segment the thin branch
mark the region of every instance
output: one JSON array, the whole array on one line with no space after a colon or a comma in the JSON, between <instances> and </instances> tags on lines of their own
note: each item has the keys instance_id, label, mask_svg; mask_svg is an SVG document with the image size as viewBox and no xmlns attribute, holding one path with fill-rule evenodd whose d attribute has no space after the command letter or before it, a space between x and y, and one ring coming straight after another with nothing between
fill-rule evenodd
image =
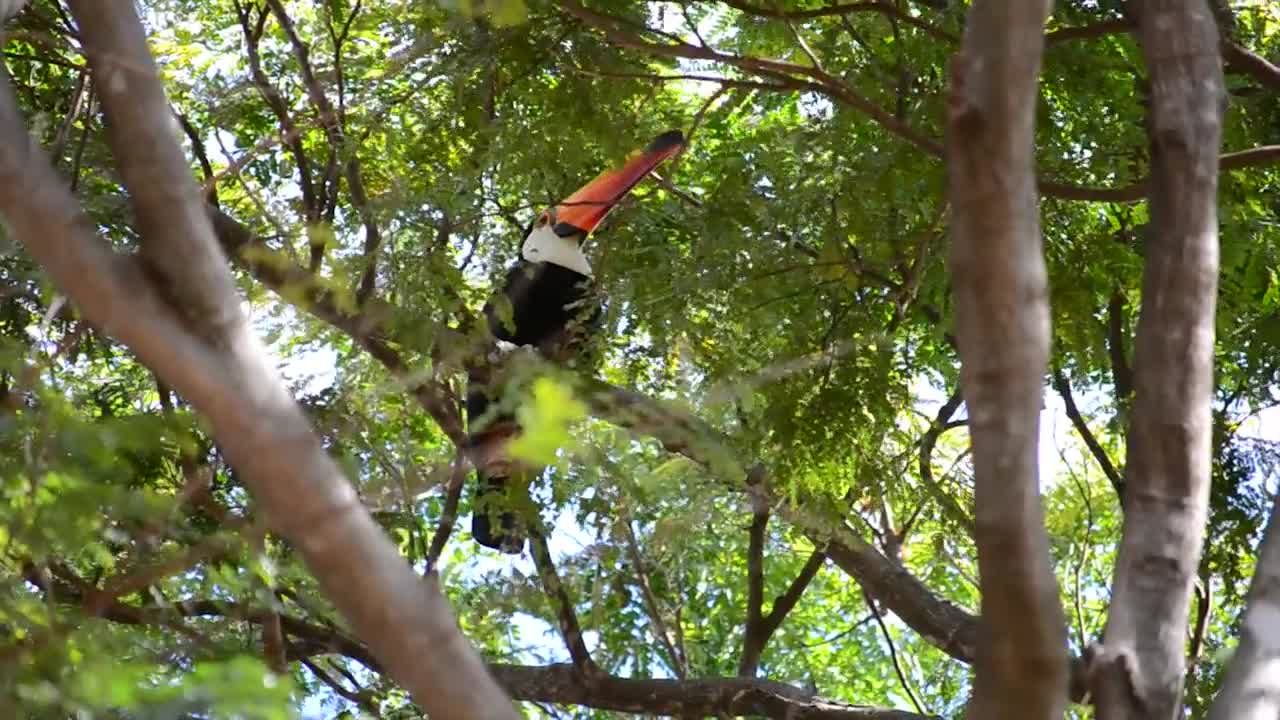
<instances>
[{"instance_id":1,"label":"thin branch","mask_svg":"<svg viewBox=\"0 0 1280 720\"><path fill-rule=\"evenodd\" d=\"M919 445L918 470L922 482L950 519L968 532L971 537L975 533L974 520L956 501L951 495L943 490L934 477L932 466L932 456L938 440L944 432L953 427L950 423L951 418L962 403L963 399L960 393L956 390L939 409L934 420L921 438Z\"/></svg>"},{"instance_id":2,"label":"thin branch","mask_svg":"<svg viewBox=\"0 0 1280 720\"><path fill-rule=\"evenodd\" d=\"M762 621L764 586L763 556L769 513L767 504L753 496L754 509L750 528L747 561L748 574L747 611L742 651L737 675L744 677L755 677L759 662L764 645Z\"/></svg>"},{"instance_id":3,"label":"thin branch","mask_svg":"<svg viewBox=\"0 0 1280 720\"><path fill-rule=\"evenodd\" d=\"M1091 39L1119 33L1127 33L1132 31L1133 25L1129 20L1122 18L1115 18L1083 26L1065 27L1046 33L1044 39L1046 46L1078 40Z\"/></svg>"},{"instance_id":4,"label":"thin branch","mask_svg":"<svg viewBox=\"0 0 1280 720\"><path fill-rule=\"evenodd\" d=\"M938 39L952 43L959 42L956 36L904 11L892 3L882 0L875 0L831 5L814 9L790 11L758 6L739 0L720 0L725 4L747 14L785 20L808 19L832 16L844 16L855 13L872 12L896 19L917 28Z\"/></svg>"},{"instance_id":5,"label":"thin branch","mask_svg":"<svg viewBox=\"0 0 1280 720\"><path fill-rule=\"evenodd\" d=\"M320 207L314 188L310 161L302 142L302 134L294 120L287 103L277 88L273 85L262 67L259 46L266 17L265 9L259 16L257 21L253 23L251 9L243 5L240 0L235 0L235 6L245 41L246 55L253 83L277 119L280 129L279 141L288 148L296 166L304 213L308 224L313 223L320 218Z\"/></svg>"},{"instance_id":6,"label":"thin branch","mask_svg":"<svg viewBox=\"0 0 1280 720\"><path fill-rule=\"evenodd\" d=\"M330 195L336 197L338 179L336 169L338 156L346 152L346 140L339 113L335 111L311 64L307 45L300 38L292 20L280 0L267 0L268 5L289 41L299 66L304 87L324 129L329 143L331 156L325 178L325 186L330 189ZM360 216L365 229L364 252L365 267L355 293L357 302L362 305L369 299L375 287L376 277L377 252L381 244L381 233L364 184L362 167L354 151L344 165L348 189L353 205ZM340 55L341 41L359 9L358 5L350 15L342 35L334 39L337 68L341 68ZM311 270L317 270L317 258L313 253Z\"/></svg>"},{"instance_id":7,"label":"thin branch","mask_svg":"<svg viewBox=\"0 0 1280 720\"><path fill-rule=\"evenodd\" d=\"M1222 41L1222 53L1224 62L1228 71L1247 76L1272 89L1280 89L1280 67L1261 56L1224 37ZM1047 33L1045 37L1046 43L1051 45L1074 40L1092 39L1122 32L1133 32L1137 27L1130 19L1115 18L1084 26L1064 28Z\"/></svg>"},{"instance_id":8,"label":"thin branch","mask_svg":"<svg viewBox=\"0 0 1280 720\"><path fill-rule=\"evenodd\" d=\"M95 606L144 589L172 576L180 574L202 563L228 555L245 541L240 537L215 535L166 560L155 562L134 571L115 575L105 580L101 590L95 591L92 602ZM227 526L228 530L234 531L248 524L245 518L234 518ZM95 614L93 606L86 609L91 614Z\"/></svg>"},{"instance_id":9,"label":"thin branch","mask_svg":"<svg viewBox=\"0 0 1280 720\"><path fill-rule=\"evenodd\" d=\"M457 446L464 447L466 443L458 401L449 387L433 377L416 377L390 337L386 322L390 316L389 311L373 312L370 307L352 311L332 287L323 283L307 270L267 247L264 241L224 211L210 210L219 243L233 260L247 269L255 279L284 296L288 301L347 334L390 372L405 382L409 391Z\"/></svg>"},{"instance_id":10,"label":"thin branch","mask_svg":"<svg viewBox=\"0 0 1280 720\"><path fill-rule=\"evenodd\" d=\"M1122 474L1113 464L1108 454L1095 437L1077 406L1074 399L1069 380L1060 369L1054 369L1052 377L1054 386L1063 401L1067 415L1078 432L1096 461L1112 485L1122 503L1124 496L1124 479Z\"/></svg>"},{"instance_id":11,"label":"thin branch","mask_svg":"<svg viewBox=\"0 0 1280 720\"><path fill-rule=\"evenodd\" d=\"M766 641L782 624L786 617L798 603L804 592L822 568L827 559L827 552L822 549L815 549L810 555L795 578L782 595L777 596L774 600L769 614L765 616L762 623Z\"/></svg>"},{"instance_id":12,"label":"thin branch","mask_svg":"<svg viewBox=\"0 0 1280 720\"><path fill-rule=\"evenodd\" d=\"M736 55L677 41L668 44L654 43L625 28L622 19L594 12L572 0L560 0L560 6L568 13L603 32L608 39L617 45L661 56L716 61L777 82L769 89L818 92L862 112L886 130L903 139L927 154L941 159L944 153L942 143L917 130L855 91L840 79L820 69L749 56ZM1149 179L1144 179L1130 185L1108 188L1082 186L1039 178L1037 182L1041 195L1068 200L1107 202L1135 202L1147 198ZM1265 146L1221 155L1221 170L1229 170L1260 166L1280 160L1280 146ZM867 10L879 10L879 1L836 7L841 8L857 6ZM812 11L821 14L844 14L831 7ZM910 15L900 19L912 23Z\"/></svg>"},{"instance_id":13,"label":"thin branch","mask_svg":"<svg viewBox=\"0 0 1280 720\"><path fill-rule=\"evenodd\" d=\"M349 690L309 658L304 657L299 660L315 677L319 679L339 696L356 705L373 717L379 716L380 712L373 695L370 691L358 689L354 690Z\"/></svg>"},{"instance_id":14,"label":"thin branch","mask_svg":"<svg viewBox=\"0 0 1280 720\"><path fill-rule=\"evenodd\" d=\"M896 649L896 645L882 616L873 599L864 592L864 599L881 632L883 638L889 650L891 660L900 684L915 708L922 715L929 714L924 709L906 675Z\"/></svg>"},{"instance_id":15,"label":"thin branch","mask_svg":"<svg viewBox=\"0 0 1280 720\"><path fill-rule=\"evenodd\" d=\"M175 111L175 115L192 146L192 151L200 164L204 179L205 200L216 209L220 206L217 190L216 175L208 156L206 148L198 130L186 115Z\"/></svg>"},{"instance_id":16,"label":"thin branch","mask_svg":"<svg viewBox=\"0 0 1280 720\"><path fill-rule=\"evenodd\" d=\"M637 583L641 591L643 603L654 627L654 633L658 638L668 656L672 669L679 679L685 679L687 672L687 660L672 643L672 639L661 613L656 597L652 591L646 564L640 550L639 544L628 516L624 516L618 521L623 525L628 557L635 570Z\"/></svg>"},{"instance_id":17,"label":"thin branch","mask_svg":"<svg viewBox=\"0 0 1280 720\"><path fill-rule=\"evenodd\" d=\"M592 658L586 645L584 637L574 609L574 604L563 584L556 569L545 538L538 528L529 528L530 548L538 574L545 590L555 608L559 627L579 679L584 682L590 682L602 673Z\"/></svg>"},{"instance_id":18,"label":"thin branch","mask_svg":"<svg viewBox=\"0 0 1280 720\"><path fill-rule=\"evenodd\" d=\"M425 574L436 573L439 559L455 527L459 502L468 473L468 466L465 453L459 452L452 463L445 499L436 531L433 535L425 560Z\"/></svg>"},{"instance_id":19,"label":"thin branch","mask_svg":"<svg viewBox=\"0 0 1280 720\"><path fill-rule=\"evenodd\" d=\"M1111 364L1112 376L1117 398L1122 404L1128 402L1133 394L1133 373L1127 357L1124 321L1124 296L1117 287L1109 300L1107 311L1107 349Z\"/></svg>"},{"instance_id":20,"label":"thin branch","mask_svg":"<svg viewBox=\"0 0 1280 720\"><path fill-rule=\"evenodd\" d=\"M624 27L621 19L592 11L572 0L560 0L560 6L568 13L604 32L607 38L618 45L662 56L710 60L730 65L756 75L762 75L798 90L808 90L828 95L862 111L888 130L935 156L942 156L942 145L902 122L867 98L859 94L841 80L817 67L810 67L755 57L735 55L678 41L668 44L650 42Z\"/></svg>"},{"instance_id":21,"label":"thin branch","mask_svg":"<svg viewBox=\"0 0 1280 720\"><path fill-rule=\"evenodd\" d=\"M1209 616L1212 609L1213 600L1211 578L1204 572L1194 589L1197 600L1197 612L1188 652L1188 677L1193 677L1199 663L1207 635L1207 628Z\"/></svg>"}]
</instances>

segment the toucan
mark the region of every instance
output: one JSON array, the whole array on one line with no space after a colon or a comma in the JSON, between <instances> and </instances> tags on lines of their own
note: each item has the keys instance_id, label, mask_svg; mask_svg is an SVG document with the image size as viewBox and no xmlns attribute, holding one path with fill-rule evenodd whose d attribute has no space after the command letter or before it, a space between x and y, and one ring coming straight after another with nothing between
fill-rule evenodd
<instances>
[{"instance_id":1,"label":"toucan","mask_svg":"<svg viewBox=\"0 0 1280 720\"><path fill-rule=\"evenodd\" d=\"M656 137L646 148L629 156L622 166L605 171L558 204L542 212L525 236L519 258L506 274L503 286L484 307L484 318L492 337L509 346L531 346L551 360L562 360L580 350L590 334L597 329L602 312L590 265L582 249L585 241L611 211L646 175L685 146L683 133L673 130ZM477 476L472 515L472 535L479 544L510 554L522 553L527 534L520 520L520 500L528 484L522 468L510 458L506 447L521 431L510 409L496 406L491 364L481 359L468 365L466 410L469 448Z\"/></svg>"}]
</instances>

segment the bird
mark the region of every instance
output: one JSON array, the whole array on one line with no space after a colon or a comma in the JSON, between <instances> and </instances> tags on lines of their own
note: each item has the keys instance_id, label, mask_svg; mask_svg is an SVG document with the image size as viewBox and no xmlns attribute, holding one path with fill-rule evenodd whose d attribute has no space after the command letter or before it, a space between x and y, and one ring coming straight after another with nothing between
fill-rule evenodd
<instances>
[{"instance_id":1,"label":"bird","mask_svg":"<svg viewBox=\"0 0 1280 720\"><path fill-rule=\"evenodd\" d=\"M673 129L654 138L644 149L631 154L619 167L606 170L559 203L542 211L527 232L518 259L507 271L503 284L484 306L483 318L498 347L532 347L551 361L570 361L599 326L602 311L592 269L582 248L586 240L625 196L660 164L683 149L686 141L681 131ZM512 409L496 403L492 363L483 359L468 364L466 399L468 446L477 475L472 510L472 536L478 544L509 554L522 554L528 534L520 519L520 503L531 472L512 459L506 447L522 432Z\"/></svg>"}]
</instances>

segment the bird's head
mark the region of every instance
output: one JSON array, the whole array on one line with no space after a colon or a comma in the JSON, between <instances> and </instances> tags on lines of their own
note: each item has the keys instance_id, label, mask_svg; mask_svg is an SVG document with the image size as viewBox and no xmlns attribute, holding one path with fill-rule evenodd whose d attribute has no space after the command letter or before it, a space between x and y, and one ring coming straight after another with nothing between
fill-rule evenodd
<instances>
[{"instance_id":1,"label":"bird's head","mask_svg":"<svg viewBox=\"0 0 1280 720\"><path fill-rule=\"evenodd\" d=\"M607 170L555 206L544 211L535 222L525 241L522 252L523 257L530 262L549 262L563 266L590 276L590 269L581 253L581 245L620 201L646 176L665 160L678 152L684 145L684 136L679 130L672 130L657 137L643 150L633 154L618 168Z\"/></svg>"}]
</instances>

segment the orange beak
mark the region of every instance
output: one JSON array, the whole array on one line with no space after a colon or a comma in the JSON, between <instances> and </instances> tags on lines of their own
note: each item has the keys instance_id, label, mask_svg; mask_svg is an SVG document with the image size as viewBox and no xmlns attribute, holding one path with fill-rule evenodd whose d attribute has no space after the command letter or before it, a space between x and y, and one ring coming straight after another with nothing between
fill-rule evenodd
<instances>
[{"instance_id":1,"label":"orange beak","mask_svg":"<svg viewBox=\"0 0 1280 720\"><path fill-rule=\"evenodd\" d=\"M591 233L626 194L641 180L665 160L684 148L685 138L679 130L672 130L657 137L644 150L634 154L620 168L607 170L560 203L555 210L555 232L563 238L579 234L585 236Z\"/></svg>"}]
</instances>

